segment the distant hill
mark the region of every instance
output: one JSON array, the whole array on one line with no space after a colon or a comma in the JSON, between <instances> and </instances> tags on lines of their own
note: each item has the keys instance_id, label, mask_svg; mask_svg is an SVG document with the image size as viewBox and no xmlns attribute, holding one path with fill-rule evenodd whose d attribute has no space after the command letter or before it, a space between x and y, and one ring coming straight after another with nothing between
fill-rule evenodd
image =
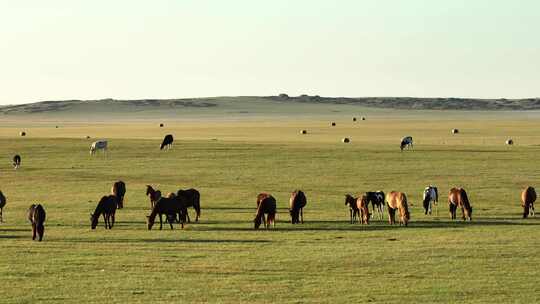
<instances>
[{"instance_id":1,"label":"distant hill","mask_svg":"<svg viewBox=\"0 0 540 304\"><path fill-rule=\"evenodd\" d=\"M306 111L306 105L320 105L320 107L312 107L316 113L320 113L341 106L369 108L412 110L474 110L478 111L489 110L540 110L540 98L520 99L481 99L459 98L424 98L402 97L376 97L354 98L310 96L306 95L291 97L285 94L281 94L277 96L253 97L225 97L178 99L156 99L122 100L109 99L93 100L75 100L45 101L27 104L0 106L0 115L51 114L76 114L80 115L106 113L110 114L143 116L161 113L173 115L184 113L215 114L235 113L239 114L260 113L293 113L297 111Z\"/></svg>"}]
</instances>

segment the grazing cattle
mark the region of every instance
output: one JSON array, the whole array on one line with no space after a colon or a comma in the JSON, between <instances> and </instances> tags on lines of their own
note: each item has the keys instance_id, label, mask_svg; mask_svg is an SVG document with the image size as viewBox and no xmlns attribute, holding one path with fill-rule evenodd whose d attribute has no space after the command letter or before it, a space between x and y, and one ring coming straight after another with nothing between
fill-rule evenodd
<instances>
[{"instance_id":1,"label":"grazing cattle","mask_svg":"<svg viewBox=\"0 0 540 304\"><path fill-rule=\"evenodd\" d=\"M0 193L0 222L3 222L3 208L5 207L6 203L6 199L1 190Z\"/></svg>"},{"instance_id":2,"label":"grazing cattle","mask_svg":"<svg viewBox=\"0 0 540 304\"><path fill-rule=\"evenodd\" d=\"M24 136L22 137L26 136L26 132L22 131L20 132L20 136Z\"/></svg>"},{"instance_id":3,"label":"grazing cattle","mask_svg":"<svg viewBox=\"0 0 540 304\"><path fill-rule=\"evenodd\" d=\"M300 134L307 134L307 130L302 130L301 129Z\"/></svg>"},{"instance_id":4,"label":"grazing cattle","mask_svg":"<svg viewBox=\"0 0 540 304\"><path fill-rule=\"evenodd\" d=\"M15 170L18 170L16 169L20 168L21 164L21 159L20 154L19 156L18 154L13 157L13 162L12 164Z\"/></svg>"},{"instance_id":5,"label":"grazing cattle","mask_svg":"<svg viewBox=\"0 0 540 304\"><path fill-rule=\"evenodd\" d=\"M115 220L115 214L118 202L118 198L113 195L103 196L96 207L94 213L90 215L91 223L91 229L96 229L100 215L103 215L105 225L105 229L110 229L114 226Z\"/></svg>"},{"instance_id":6,"label":"grazing cattle","mask_svg":"<svg viewBox=\"0 0 540 304\"><path fill-rule=\"evenodd\" d=\"M457 208L462 208L462 219L472 221L472 207L469 201L467 194L465 190L461 188L452 188L449 192L448 198L449 208L451 219L456 219Z\"/></svg>"},{"instance_id":7,"label":"grazing cattle","mask_svg":"<svg viewBox=\"0 0 540 304\"><path fill-rule=\"evenodd\" d=\"M407 226L410 219L410 214L408 208L407 198L405 193L395 191L391 191L393 192L388 193L386 198L388 210L389 220L390 225L395 224L395 213L398 209L400 220L400 225L404 225Z\"/></svg>"},{"instance_id":8,"label":"grazing cattle","mask_svg":"<svg viewBox=\"0 0 540 304\"><path fill-rule=\"evenodd\" d=\"M536 192L534 188L530 186L529 186L525 189L524 189L521 195L521 200L522 204L521 205L523 208L523 218L527 218L529 215L533 216L535 215L534 206L534 201L535 203L537 197Z\"/></svg>"},{"instance_id":9,"label":"grazing cattle","mask_svg":"<svg viewBox=\"0 0 540 304\"><path fill-rule=\"evenodd\" d=\"M452 134L458 134L459 132L459 130L457 129L452 129Z\"/></svg>"},{"instance_id":10,"label":"grazing cattle","mask_svg":"<svg viewBox=\"0 0 540 304\"><path fill-rule=\"evenodd\" d=\"M376 191L374 192L366 192L365 195L367 199L369 205L370 202L372 206L372 216L374 216L376 210L377 211L378 217L378 218L383 220L384 214L385 193L382 191Z\"/></svg>"},{"instance_id":11,"label":"grazing cattle","mask_svg":"<svg viewBox=\"0 0 540 304\"><path fill-rule=\"evenodd\" d=\"M357 217L360 213L360 209L359 211L356 201L357 201L357 198L354 197L349 194L346 194L345 197L345 205L348 205L350 210L350 223L352 224L356 221Z\"/></svg>"},{"instance_id":12,"label":"grazing cattle","mask_svg":"<svg viewBox=\"0 0 540 304\"><path fill-rule=\"evenodd\" d=\"M369 212L369 202L367 197L365 194L356 200L357 209L360 211L360 219L362 224L369 224L370 213Z\"/></svg>"},{"instance_id":13,"label":"grazing cattle","mask_svg":"<svg viewBox=\"0 0 540 304\"><path fill-rule=\"evenodd\" d=\"M435 205L436 209L436 213L438 216L438 191L437 187L430 185L424 189L423 196L423 206L425 211L425 215L430 214L431 216L432 212L432 205Z\"/></svg>"},{"instance_id":14,"label":"grazing cattle","mask_svg":"<svg viewBox=\"0 0 540 304\"><path fill-rule=\"evenodd\" d=\"M106 140L98 140L100 141L96 141L91 144L90 153L91 155L95 154L98 150L102 150L105 153L107 151L107 147L108 143Z\"/></svg>"},{"instance_id":15,"label":"grazing cattle","mask_svg":"<svg viewBox=\"0 0 540 304\"><path fill-rule=\"evenodd\" d=\"M344 143L349 143L350 141L350 139L348 138L343 138L342 141Z\"/></svg>"},{"instance_id":16,"label":"grazing cattle","mask_svg":"<svg viewBox=\"0 0 540 304\"><path fill-rule=\"evenodd\" d=\"M157 200L154 205L151 213L147 218L147 226L148 230L151 230L155 222L155 217L159 214L160 226L159 230L162 230L163 221L162 220L162 215L166 215L167 220L169 223L171 229L173 229L173 222L175 221L177 213L179 216L182 230L184 227L185 219L187 211L187 208L184 201L172 193L171 193L166 197L162 197Z\"/></svg>"},{"instance_id":17,"label":"grazing cattle","mask_svg":"<svg viewBox=\"0 0 540 304\"><path fill-rule=\"evenodd\" d=\"M195 211L196 213L196 217L195 221L198 222L201 213L200 200L200 193L196 189L190 188L191 189L183 190L181 189L177 191L177 195L180 199L184 201L186 208L192 207ZM186 214L188 223L190 223L190 218L188 213L186 210Z\"/></svg>"},{"instance_id":18,"label":"grazing cattle","mask_svg":"<svg viewBox=\"0 0 540 304\"><path fill-rule=\"evenodd\" d=\"M514 143L513 139L509 139L505 142L506 144L507 145L513 145Z\"/></svg>"},{"instance_id":19,"label":"grazing cattle","mask_svg":"<svg viewBox=\"0 0 540 304\"><path fill-rule=\"evenodd\" d=\"M258 230L260 226L263 221L265 227L267 230L270 226L275 227L276 203L275 198L269 194L265 193L260 193L257 197L257 208L254 220L254 228ZM265 218L265 214L267 215Z\"/></svg>"},{"instance_id":20,"label":"grazing cattle","mask_svg":"<svg viewBox=\"0 0 540 304\"><path fill-rule=\"evenodd\" d=\"M153 209L155 204L161 197L161 191L159 190L155 190L149 185L147 185L146 196L148 196L150 200L151 208L149 209Z\"/></svg>"},{"instance_id":21,"label":"grazing cattle","mask_svg":"<svg viewBox=\"0 0 540 304\"><path fill-rule=\"evenodd\" d=\"M122 181L118 181L114 183L112 189L111 188L111 193L117 197L117 209L122 209L123 207L124 198L126 191L126 187L124 182Z\"/></svg>"},{"instance_id":22,"label":"grazing cattle","mask_svg":"<svg viewBox=\"0 0 540 304\"><path fill-rule=\"evenodd\" d=\"M32 225L32 240L35 240L37 235L39 241L42 241L44 234L45 229L44 227L44 223L46 219L46 214L44 209L41 204L32 204L28 210L28 218Z\"/></svg>"},{"instance_id":23,"label":"grazing cattle","mask_svg":"<svg viewBox=\"0 0 540 304\"><path fill-rule=\"evenodd\" d=\"M291 218L291 223L294 224L300 223L304 224L303 215L303 209L306 205L307 203L307 199L303 191L299 190L295 190L295 191L291 193L291 195L289 203L289 211Z\"/></svg>"},{"instance_id":24,"label":"grazing cattle","mask_svg":"<svg viewBox=\"0 0 540 304\"><path fill-rule=\"evenodd\" d=\"M413 138L411 136L407 136L403 138L402 138L400 146L401 151L403 151L403 149L407 147L408 148L413 148Z\"/></svg>"},{"instance_id":25,"label":"grazing cattle","mask_svg":"<svg viewBox=\"0 0 540 304\"><path fill-rule=\"evenodd\" d=\"M172 149L173 142L174 140L173 135L169 134L165 136L160 146L160 150L163 150L165 147L168 151L171 147Z\"/></svg>"}]
</instances>

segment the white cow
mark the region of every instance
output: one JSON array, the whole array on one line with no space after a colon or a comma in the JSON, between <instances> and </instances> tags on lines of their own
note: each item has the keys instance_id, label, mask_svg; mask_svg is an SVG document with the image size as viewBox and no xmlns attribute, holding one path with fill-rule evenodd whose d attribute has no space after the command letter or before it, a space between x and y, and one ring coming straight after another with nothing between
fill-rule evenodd
<instances>
[{"instance_id":1,"label":"white cow","mask_svg":"<svg viewBox=\"0 0 540 304\"><path fill-rule=\"evenodd\" d=\"M94 142L93 142L90 149L90 154L92 155L96 153L96 151L101 150L104 152L108 151L107 150L107 141L105 140L99 140Z\"/></svg>"}]
</instances>

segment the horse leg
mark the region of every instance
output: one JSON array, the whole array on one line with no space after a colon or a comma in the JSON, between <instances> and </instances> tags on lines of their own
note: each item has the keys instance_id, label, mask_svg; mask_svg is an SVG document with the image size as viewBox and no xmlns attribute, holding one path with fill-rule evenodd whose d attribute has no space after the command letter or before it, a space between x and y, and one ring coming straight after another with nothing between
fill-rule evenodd
<instances>
[{"instance_id":1,"label":"horse leg","mask_svg":"<svg viewBox=\"0 0 540 304\"><path fill-rule=\"evenodd\" d=\"M2 212L3 212L1 207L0 209L0 222L3 222L3 216Z\"/></svg>"},{"instance_id":2,"label":"horse leg","mask_svg":"<svg viewBox=\"0 0 540 304\"><path fill-rule=\"evenodd\" d=\"M159 216L160 224L160 228L158 229L162 230L162 215L160 212Z\"/></svg>"},{"instance_id":3,"label":"horse leg","mask_svg":"<svg viewBox=\"0 0 540 304\"><path fill-rule=\"evenodd\" d=\"M530 210L531 216L535 216L534 203L531 203L530 206Z\"/></svg>"},{"instance_id":4,"label":"horse leg","mask_svg":"<svg viewBox=\"0 0 540 304\"><path fill-rule=\"evenodd\" d=\"M112 224L110 221L110 229L112 229L115 223L115 214L114 212L111 216L112 220Z\"/></svg>"},{"instance_id":5,"label":"horse leg","mask_svg":"<svg viewBox=\"0 0 540 304\"><path fill-rule=\"evenodd\" d=\"M32 233L33 237L32 235L32 240L35 240L36 238L36 228L37 228L35 223L33 221L32 226Z\"/></svg>"},{"instance_id":6,"label":"horse leg","mask_svg":"<svg viewBox=\"0 0 540 304\"><path fill-rule=\"evenodd\" d=\"M300 209L301 223L303 224L304 223L303 214L303 208Z\"/></svg>"},{"instance_id":7,"label":"horse leg","mask_svg":"<svg viewBox=\"0 0 540 304\"><path fill-rule=\"evenodd\" d=\"M350 210L350 222L352 225L353 221L353 212L351 208Z\"/></svg>"},{"instance_id":8,"label":"horse leg","mask_svg":"<svg viewBox=\"0 0 540 304\"><path fill-rule=\"evenodd\" d=\"M109 228L108 227L107 224L108 226L108 218L105 213L103 213L103 217L105 225L105 229Z\"/></svg>"},{"instance_id":9,"label":"horse leg","mask_svg":"<svg viewBox=\"0 0 540 304\"><path fill-rule=\"evenodd\" d=\"M41 242L43 237L45 228L44 227L43 223L39 224L38 224L37 228L38 232L39 240Z\"/></svg>"}]
</instances>

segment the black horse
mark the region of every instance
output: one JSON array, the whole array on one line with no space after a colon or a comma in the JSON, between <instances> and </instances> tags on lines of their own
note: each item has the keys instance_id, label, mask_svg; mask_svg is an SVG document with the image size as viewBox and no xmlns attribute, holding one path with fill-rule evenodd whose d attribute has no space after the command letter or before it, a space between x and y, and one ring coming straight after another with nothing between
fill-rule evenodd
<instances>
[{"instance_id":1,"label":"black horse","mask_svg":"<svg viewBox=\"0 0 540 304\"><path fill-rule=\"evenodd\" d=\"M163 150L165 147L167 150L173 147L172 146L174 140L173 135L169 134L165 136L160 146L160 150Z\"/></svg>"},{"instance_id":2,"label":"black horse","mask_svg":"<svg viewBox=\"0 0 540 304\"><path fill-rule=\"evenodd\" d=\"M117 203L117 209L121 209L123 208L123 204L124 198L126 191L126 186L124 182L122 181L118 181L114 183L111 191L113 195L114 195L118 198Z\"/></svg>"},{"instance_id":3,"label":"black horse","mask_svg":"<svg viewBox=\"0 0 540 304\"><path fill-rule=\"evenodd\" d=\"M105 229L110 229L114 226L115 220L115 214L117 207L118 202L118 198L114 195L110 195L106 196L103 196L99 202L93 214L90 215L91 223L91 229L96 229L100 215L103 215L104 220L105 224Z\"/></svg>"},{"instance_id":4,"label":"black horse","mask_svg":"<svg viewBox=\"0 0 540 304\"><path fill-rule=\"evenodd\" d=\"M44 234L45 229L44 224L46 218L46 214L44 209L41 204L32 204L28 210L28 218L32 225L32 232L33 236L32 239L35 240L37 234L40 242L42 241Z\"/></svg>"},{"instance_id":5,"label":"black horse","mask_svg":"<svg viewBox=\"0 0 540 304\"><path fill-rule=\"evenodd\" d=\"M195 211L196 213L196 217L195 221L198 222L201 213L200 200L200 194L198 190L191 188L189 189L183 190L181 189L177 191L177 196L182 200L185 202L186 208L192 207ZM186 212L187 222L190 223L190 220L189 215L186 210Z\"/></svg>"},{"instance_id":6,"label":"black horse","mask_svg":"<svg viewBox=\"0 0 540 304\"><path fill-rule=\"evenodd\" d=\"M14 169L16 169L20 168L21 162L21 156L17 154L13 158L13 165Z\"/></svg>"}]
</instances>

